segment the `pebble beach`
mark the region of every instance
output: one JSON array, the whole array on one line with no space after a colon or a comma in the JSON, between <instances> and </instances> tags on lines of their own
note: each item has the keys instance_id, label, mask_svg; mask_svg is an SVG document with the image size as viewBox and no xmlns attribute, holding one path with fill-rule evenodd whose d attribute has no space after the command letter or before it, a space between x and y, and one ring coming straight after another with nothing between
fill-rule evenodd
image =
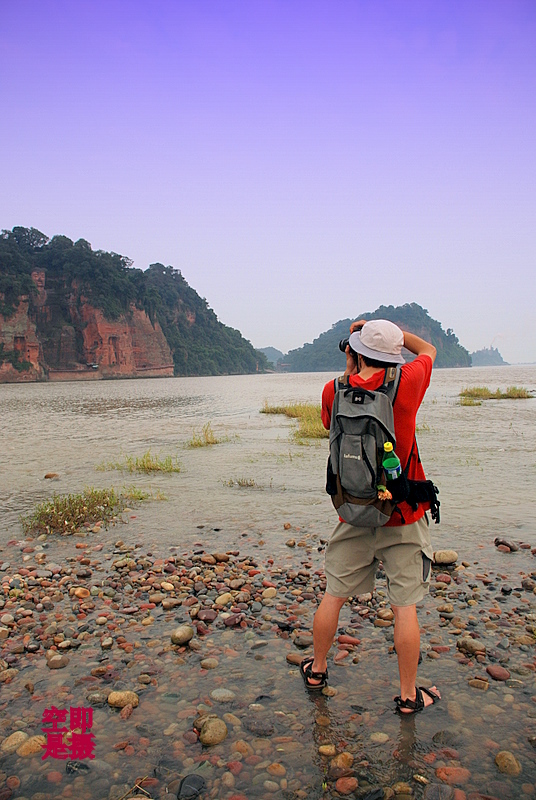
<instances>
[{"instance_id":1,"label":"pebble beach","mask_svg":"<svg viewBox=\"0 0 536 800\"><path fill-rule=\"evenodd\" d=\"M481 570L478 563L461 562L453 551L437 552L431 592L419 609L422 626L421 686L439 685L443 698L439 704L414 717L402 718L393 712L397 681L390 612L380 569L375 595L352 598L345 606L329 663L330 685L319 695L306 693L297 665L311 650L312 617L324 587L323 540L287 526L282 532L290 558L270 558L268 547L244 534L243 549L217 553L206 548L207 530L189 553L176 548L146 550L135 513L128 510L107 529L98 524L71 536L13 539L2 549L0 617L0 797L34 800L190 796L185 776L197 775L203 796L231 800L273 797L441 798L506 800L536 795L536 694L536 595L536 553L528 543L500 540L489 542L505 563L502 572ZM83 760L44 758L43 712L53 706L92 708L95 758Z\"/></svg>"}]
</instances>

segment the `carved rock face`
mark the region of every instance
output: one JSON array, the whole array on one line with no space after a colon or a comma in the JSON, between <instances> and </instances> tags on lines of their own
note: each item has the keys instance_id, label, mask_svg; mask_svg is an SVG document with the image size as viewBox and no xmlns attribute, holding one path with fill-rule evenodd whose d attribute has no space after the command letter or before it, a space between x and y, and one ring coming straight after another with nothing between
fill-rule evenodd
<instances>
[{"instance_id":1,"label":"carved rock face","mask_svg":"<svg viewBox=\"0 0 536 800\"><path fill-rule=\"evenodd\" d=\"M0 315L0 340L6 352L16 352L19 359L30 363L31 368L18 371L8 360L0 364L0 382L18 382L42 380L48 376L50 380L97 379L103 377L140 377L173 376L174 371L172 354L158 322L153 325L145 312L132 306L130 312L112 321L106 319L101 311L93 307L84 298L79 306L76 291L69 296L69 312L73 323L56 327L53 338L40 340L40 323L49 322L58 311L49 302L45 288L45 272L35 270L32 276L39 293L31 300L22 297L14 314L8 320Z\"/></svg>"},{"instance_id":2,"label":"carved rock face","mask_svg":"<svg viewBox=\"0 0 536 800\"><path fill-rule=\"evenodd\" d=\"M10 317L4 318L0 313L0 344L4 345L4 353L13 353L20 362L24 361L30 364L29 368L18 370L7 359L0 364L0 382L23 382L41 380L44 376L42 349L36 331L36 327L29 317L28 313L30 300L26 297L22 297L15 311Z\"/></svg>"}]
</instances>

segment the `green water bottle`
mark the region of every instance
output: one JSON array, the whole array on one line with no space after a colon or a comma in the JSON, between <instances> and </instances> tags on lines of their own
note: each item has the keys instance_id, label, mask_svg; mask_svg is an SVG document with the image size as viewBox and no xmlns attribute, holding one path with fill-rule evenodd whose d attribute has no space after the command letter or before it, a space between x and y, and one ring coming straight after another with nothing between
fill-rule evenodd
<instances>
[{"instance_id":1,"label":"green water bottle","mask_svg":"<svg viewBox=\"0 0 536 800\"><path fill-rule=\"evenodd\" d=\"M400 461L394 450L393 444L389 441L384 444L384 456L382 462L382 466L385 472L387 481L395 479L401 475L402 470Z\"/></svg>"}]
</instances>

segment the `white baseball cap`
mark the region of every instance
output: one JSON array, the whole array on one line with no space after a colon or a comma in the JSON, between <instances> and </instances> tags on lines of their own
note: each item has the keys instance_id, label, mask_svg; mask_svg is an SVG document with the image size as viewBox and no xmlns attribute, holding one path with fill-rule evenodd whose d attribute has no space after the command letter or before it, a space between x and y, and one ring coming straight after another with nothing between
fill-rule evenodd
<instances>
[{"instance_id":1,"label":"white baseball cap","mask_svg":"<svg viewBox=\"0 0 536 800\"><path fill-rule=\"evenodd\" d=\"M404 333L397 325L388 320L380 319L367 321L360 331L353 332L349 338L350 348L363 356L383 362L401 364L406 363L401 354L402 347L404 343Z\"/></svg>"}]
</instances>

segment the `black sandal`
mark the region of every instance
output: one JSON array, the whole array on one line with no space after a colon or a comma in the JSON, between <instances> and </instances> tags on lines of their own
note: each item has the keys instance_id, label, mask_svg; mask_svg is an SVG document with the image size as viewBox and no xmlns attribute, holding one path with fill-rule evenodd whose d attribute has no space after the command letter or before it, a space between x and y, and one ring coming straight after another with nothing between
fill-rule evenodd
<instances>
[{"instance_id":1,"label":"black sandal","mask_svg":"<svg viewBox=\"0 0 536 800\"><path fill-rule=\"evenodd\" d=\"M440 696L434 692L424 687L417 687L415 700L408 699L404 700L399 696L394 698L396 705L396 711L403 715L407 714L409 715L420 712L426 707L423 696L423 692L432 699L432 705L440 700ZM408 709L405 713L402 709Z\"/></svg>"},{"instance_id":2,"label":"black sandal","mask_svg":"<svg viewBox=\"0 0 536 800\"><path fill-rule=\"evenodd\" d=\"M316 672L312 670L312 665L314 662L314 657L310 657L303 660L300 665L300 671L305 683L306 689L311 692L320 691L327 686L328 674L328 669L324 672ZM311 680L318 680L320 683L311 683Z\"/></svg>"}]
</instances>

